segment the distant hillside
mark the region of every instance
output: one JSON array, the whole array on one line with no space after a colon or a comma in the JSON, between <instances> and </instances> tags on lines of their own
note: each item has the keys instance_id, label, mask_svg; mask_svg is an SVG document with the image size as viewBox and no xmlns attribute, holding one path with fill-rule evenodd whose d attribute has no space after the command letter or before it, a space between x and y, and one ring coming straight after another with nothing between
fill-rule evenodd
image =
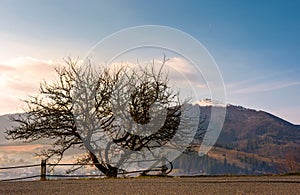
<instances>
[{"instance_id":1,"label":"distant hillside","mask_svg":"<svg viewBox=\"0 0 300 195\"><path fill-rule=\"evenodd\" d=\"M0 145L5 144L12 143L12 141L6 140L5 137L5 131L10 128L14 125L15 125L11 120L10 122L9 117L14 115L10 115L8 114L9 115L4 115L0 116Z\"/></svg>"},{"instance_id":2,"label":"distant hillside","mask_svg":"<svg viewBox=\"0 0 300 195\"><path fill-rule=\"evenodd\" d=\"M6 137L5 131L6 133L6 130L10 129L14 126L16 126L19 124L10 120L11 117L15 117L19 115L19 114L15 113L17 114L9 114L0 116L0 146L7 145L25 145L29 144L30 146L30 143L24 143L23 140L15 140L17 141L8 140L4 137ZM42 140L39 140L34 142L33 144L43 144L47 145L52 142L50 141L52 140L46 139Z\"/></svg>"},{"instance_id":3,"label":"distant hillside","mask_svg":"<svg viewBox=\"0 0 300 195\"><path fill-rule=\"evenodd\" d=\"M300 126L294 125L275 116L265 112L261 111L257 111L235 106L228 106L227 111L225 123L221 134L217 142L220 146L247 152L252 153L259 154L264 156L273 157L283 158L288 151L300 149Z\"/></svg>"},{"instance_id":4,"label":"distant hillside","mask_svg":"<svg viewBox=\"0 0 300 195\"><path fill-rule=\"evenodd\" d=\"M280 118L266 112L249 109L239 106L227 105L227 109L224 126L215 146L206 157L199 157L196 153L192 156L182 155L175 163L178 168L185 169L184 173L205 174L256 174L279 173L300 171L300 126L292 124ZM210 116L212 105L201 106L201 117L206 118L204 123L202 124L201 129L206 129ZM202 143L200 138L198 144Z\"/></svg>"}]
</instances>

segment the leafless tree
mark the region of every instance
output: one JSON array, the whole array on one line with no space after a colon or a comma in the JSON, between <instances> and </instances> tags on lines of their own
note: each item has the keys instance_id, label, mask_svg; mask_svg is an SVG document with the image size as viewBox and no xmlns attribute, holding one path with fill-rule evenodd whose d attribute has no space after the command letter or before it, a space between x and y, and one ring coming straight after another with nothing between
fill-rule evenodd
<instances>
[{"instance_id":1,"label":"leafless tree","mask_svg":"<svg viewBox=\"0 0 300 195\"><path fill-rule=\"evenodd\" d=\"M121 166L131 157L134 152L149 152L155 157L155 149L163 146L172 147L181 142L171 145L170 140L179 132L179 137L189 136L187 127L185 131L178 132L179 126L189 125L187 121L182 120L182 107L184 103L180 101L178 92L173 90L169 83L168 72L164 69L167 60L165 56L159 68L152 65L144 67L140 66L133 67L117 66L94 70L89 60L81 67L76 60L67 59L65 67L55 68L58 78L56 82L51 83L41 82L39 95L32 97L24 101L28 104L25 113L11 119L20 124L6 132L8 139L32 142L42 139L53 139L53 147L43 151L39 154L49 159L55 159L55 163L59 163L67 150L74 148L84 149L87 153L76 160L77 164L92 162L105 176L116 177Z\"/></svg>"}]
</instances>

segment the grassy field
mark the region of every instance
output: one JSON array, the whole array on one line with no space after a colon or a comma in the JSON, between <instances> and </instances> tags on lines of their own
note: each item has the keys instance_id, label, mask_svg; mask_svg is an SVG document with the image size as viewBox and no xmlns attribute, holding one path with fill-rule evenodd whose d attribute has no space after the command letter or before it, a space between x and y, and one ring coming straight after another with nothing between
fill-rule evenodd
<instances>
[{"instance_id":1,"label":"grassy field","mask_svg":"<svg viewBox=\"0 0 300 195\"><path fill-rule=\"evenodd\" d=\"M0 194L83 194L300 194L300 176L263 176L261 177L199 177L177 178L143 178L121 179L106 179L84 180L61 180L39 181L7 182L0 182Z\"/></svg>"}]
</instances>

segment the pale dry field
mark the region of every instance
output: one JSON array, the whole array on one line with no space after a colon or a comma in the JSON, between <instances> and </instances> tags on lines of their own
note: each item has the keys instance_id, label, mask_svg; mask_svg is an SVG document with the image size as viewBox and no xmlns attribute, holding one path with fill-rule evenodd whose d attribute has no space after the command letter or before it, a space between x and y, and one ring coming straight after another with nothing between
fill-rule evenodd
<instances>
[{"instance_id":1,"label":"pale dry field","mask_svg":"<svg viewBox=\"0 0 300 195\"><path fill-rule=\"evenodd\" d=\"M0 182L0 194L73 194L71 195L80 194L300 194L300 176L282 176L280 177L206 177L184 178L143 178L121 179L106 179L84 180L61 180L39 181L7 182Z\"/></svg>"}]
</instances>

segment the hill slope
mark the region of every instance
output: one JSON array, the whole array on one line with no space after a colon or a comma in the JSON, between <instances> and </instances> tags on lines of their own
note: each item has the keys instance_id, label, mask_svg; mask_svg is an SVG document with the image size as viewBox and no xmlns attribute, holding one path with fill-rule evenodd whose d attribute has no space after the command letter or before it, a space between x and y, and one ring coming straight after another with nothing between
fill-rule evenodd
<instances>
[{"instance_id":1,"label":"hill slope","mask_svg":"<svg viewBox=\"0 0 300 195\"><path fill-rule=\"evenodd\" d=\"M183 173L188 174L226 174L230 173L235 174L256 174L279 173L300 171L300 126L292 124L280 118L266 112L249 109L239 106L227 105L225 121L222 130L215 146L206 156L200 158L197 154L198 147L196 145L196 153L192 152L192 156L183 155L174 163L178 168L183 169ZM213 103L200 107L201 111L201 116L206 121L199 127L205 131L208 122L210 118L210 114ZM196 137L194 144L201 144L201 137Z\"/></svg>"}]
</instances>

